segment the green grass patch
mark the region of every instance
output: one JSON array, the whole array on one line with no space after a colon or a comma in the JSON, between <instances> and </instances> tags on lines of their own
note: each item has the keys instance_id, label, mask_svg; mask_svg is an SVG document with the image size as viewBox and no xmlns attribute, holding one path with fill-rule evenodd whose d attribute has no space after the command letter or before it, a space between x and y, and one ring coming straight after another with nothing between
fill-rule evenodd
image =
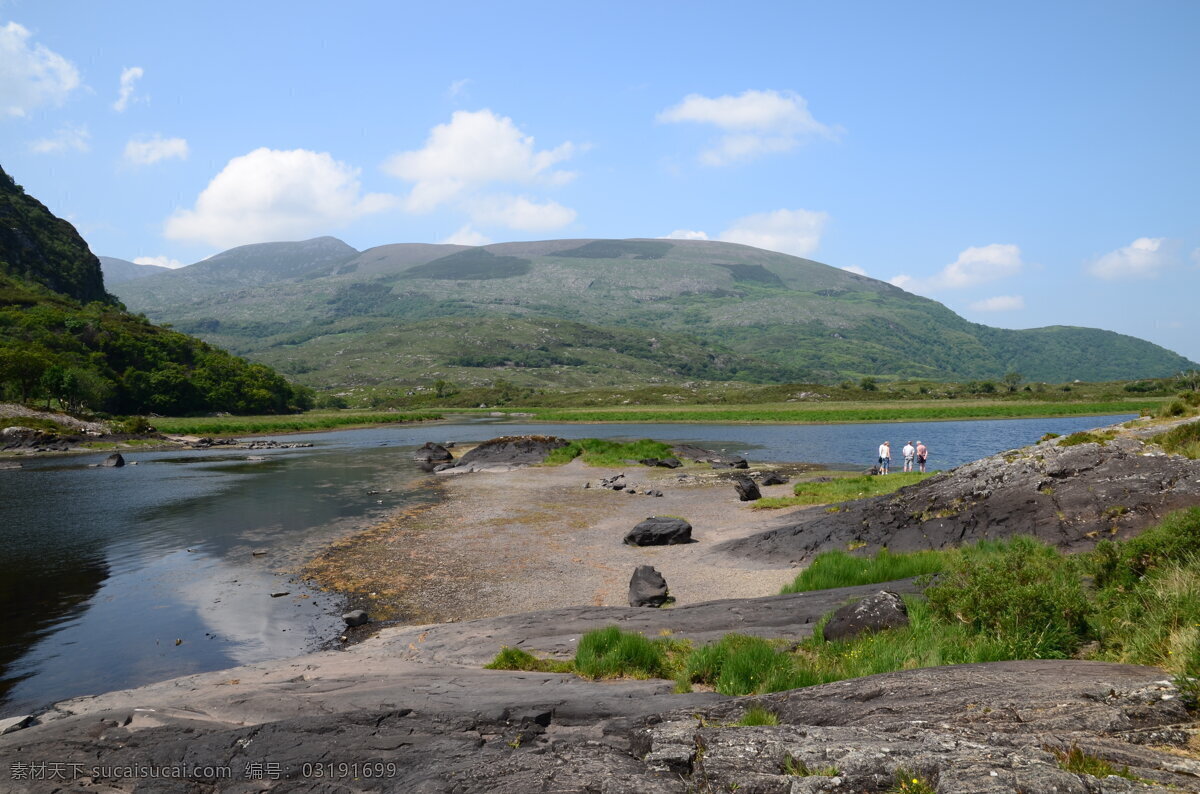
<instances>
[{"instance_id":1,"label":"green grass patch","mask_svg":"<svg viewBox=\"0 0 1200 794\"><path fill-rule=\"evenodd\" d=\"M914 472L883 475L865 475L841 478L828 482L799 482L794 485L795 496L759 499L754 505L754 509L769 509L781 507L814 505L848 501L890 493L933 476L936 472L923 474Z\"/></svg>"},{"instance_id":2,"label":"green grass patch","mask_svg":"<svg viewBox=\"0 0 1200 794\"><path fill-rule=\"evenodd\" d=\"M779 724L779 718L776 713L759 706L751 706L736 724L743 727L764 726L775 726Z\"/></svg>"},{"instance_id":3,"label":"green grass patch","mask_svg":"<svg viewBox=\"0 0 1200 794\"><path fill-rule=\"evenodd\" d=\"M665 458L673 455L670 444L647 439L631 442L621 442L589 438L572 441L569 445L553 450L544 462L549 465L561 465L580 457L589 465L601 467L619 467L627 464L629 460L637 461L650 458Z\"/></svg>"},{"instance_id":4,"label":"green grass patch","mask_svg":"<svg viewBox=\"0 0 1200 794\"><path fill-rule=\"evenodd\" d=\"M882 548L874 557L863 557L836 550L819 554L806 569L799 574L792 584L784 586L780 593L794 593L892 581L927 574L938 573L946 568L945 553L934 551L925 551L903 554L893 554Z\"/></svg>"},{"instance_id":5,"label":"green grass patch","mask_svg":"<svg viewBox=\"0 0 1200 794\"><path fill-rule=\"evenodd\" d=\"M936 787L928 780L904 768L900 768L895 771L895 781L892 787L887 790L887 794L936 794Z\"/></svg>"},{"instance_id":6,"label":"green grass patch","mask_svg":"<svg viewBox=\"0 0 1200 794\"><path fill-rule=\"evenodd\" d=\"M586 633L580 640L574 661L574 668L579 675L595 679L604 678L674 678L674 657L678 655L678 644L666 639L651 640L635 632L622 632L616 625Z\"/></svg>"},{"instance_id":7,"label":"green grass patch","mask_svg":"<svg viewBox=\"0 0 1200 794\"><path fill-rule=\"evenodd\" d=\"M484 669L507 670L521 670L543 672L568 673L574 670L573 662L547 659L540 659L521 649L509 646L503 646L493 661L486 665Z\"/></svg>"},{"instance_id":8,"label":"green grass patch","mask_svg":"<svg viewBox=\"0 0 1200 794\"><path fill-rule=\"evenodd\" d=\"M444 418L438 413L354 412L337 411L287 415L197 417L191 418L167 417L156 417L152 422L161 433L210 436L234 434L265 433L296 431L314 431L338 428L435 420Z\"/></svg>"},{"instance_id":9,"label":"green grass patch","mask_svg":"<svg viewBox=\"0 0 1200 794\"><path fill-rule=\"evenodd\" d=\"M1103 431L1099 432L1087 431L1081 431L1068 435L1058 442L1058 446L1062 447L1066 447L1090 443L1095 443L1104 445L1115 437L1116 433L1113 431Z\"/></svg>"}]
</instances>

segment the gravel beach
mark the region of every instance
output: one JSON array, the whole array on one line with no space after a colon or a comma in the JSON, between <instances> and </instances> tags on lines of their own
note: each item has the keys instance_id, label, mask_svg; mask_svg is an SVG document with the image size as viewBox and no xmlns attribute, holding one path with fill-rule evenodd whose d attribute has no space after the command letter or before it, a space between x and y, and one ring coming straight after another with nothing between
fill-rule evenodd
<instances>
[{"instance_id":1,"label":"gravel beach","mask_svg":"<svg viewBox=\"0 0 1200 794\"><path fill-rule=\"evenodd\" d=\"M653 565L663 574L678 604L776 594L797 572L791 567L762 567L713 552L715 544L768 529L792 511L755 511L739 500L727 473L698 467L676 470L635 466L618 469L590 467L578 460L563 466L533 466L506 472L432 475L444 497L438 504L403 512L377 526L335 544L304 570L324 587L357 594L376 617L408 623L430 623L498 616L565 606L627 606L629 578L637 565ZM681 516L692 524L694 544L639 548L622 544L623 536L640 521L655 515ZM623 492L599 488L600 480L623 472L630 487ZM764 487L764 496L790 495L790 485ZM663 497L646 496L645 489L662 491Z\"/></svg>"}]
</instances>

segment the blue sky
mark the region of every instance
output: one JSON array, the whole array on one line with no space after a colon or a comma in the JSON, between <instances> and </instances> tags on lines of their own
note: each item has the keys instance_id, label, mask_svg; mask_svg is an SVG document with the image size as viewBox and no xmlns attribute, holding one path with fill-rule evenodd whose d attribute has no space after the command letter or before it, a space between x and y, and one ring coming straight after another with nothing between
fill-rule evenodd
<instances>
[{"instance_id":1,"label":"blue sky","mask_svg":"<svg viewBox=\"0 0 1200 794\"><path fill-rule=\"evenodd\" d=\"M77 226L98 255L183 265L241 243L335 235L359 249L392 242L481 242L572 237L707 236L773 248L859 271L940 301L973 321L1017 329L1059 324L1096 326L1146 338L1200 361L1196 303L1200 297L1200 4L1192 0L1046 3L743 2L457 3L179 2L0 0L0 163L27 190Z\"/></svg>"}]
</instances>

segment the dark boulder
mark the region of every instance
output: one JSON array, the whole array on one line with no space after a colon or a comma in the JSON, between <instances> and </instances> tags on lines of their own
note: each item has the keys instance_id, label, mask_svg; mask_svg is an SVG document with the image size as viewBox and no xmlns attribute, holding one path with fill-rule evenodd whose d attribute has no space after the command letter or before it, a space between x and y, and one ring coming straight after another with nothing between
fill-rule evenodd
<instances>
[{"instance_id":1,"label":"dark boulder","mask_svg":"<svg viewBox=\"0 0 1200 794\"><path fill-rule=\"evenodd\" d=\"M741 476L734 480L733 484L741 501L754 501L759 499L763 496L758 486L750 477Z\"/></svg>"},{"instance_id":2,"label":"dark boulder","mask_svg":"<svg viewBox=\"0 0 1200 794\"><path fill-rule=\"evenodd\" d=\"M650 517L636 526L624 537L624 543L628 545L642 546L683 544L692 542L692 526L686 520L670 517Z\"/></svg>"},{"instance_id":3,"label":"dark boulder","mask_svg":"<svg viewBox=\"0 0 1200 794\"><path fill-rule=\"evenodd\" d=\"M453 455L445 446L431 442L427 442L418 448L414 455L414 459L421 462L430 463L443 463L453 460Z\"/></svg>"},{"instance_id":4,"label":"dark boulder","mask_svg":"<svg viewBox=\"0 0 1200 794\"><path fill-rule=\"evenodd\" d=\"M653 467L659 465L661 459L655 458L647 458L636 461L641 465Z\"/></svg>"},{"instance_id":5,"label":"dark boulder","mask_svg":"<svg viewBox=\"0 0 1200 794\"><path fill-rule=\"evenodd\" d=\"M534 436L510 436L491 439L468 452L452 467L444 471L503 471L522 466L542 463L553 450L566 446L570 443L561 438L550 436Z\"/></svg>"},{"instance_id":6,"label":"dark boulder","mask_svg":"<svg viewBox=\"0 0 1200 794\"><path fill-rule=\"evenodd\" d=\"M719 456L709 461L713 469L748 469L749 465L745 458L738 456Z\"/></svg>"},{"instance_id":7,"label":"dark boulder","mask_svg":"<svg viewBox=\"0 0 1200 794\"><path fill-rule=\"evenodd\" d=\"M122 467L127 463L120 453L113 453L106 458L100 465L104 467Z\"/></svg>"},{"instance_id":8,"label":"dark boulder","mask_svg":"<svg viewBox=\"0 0 1200 794\"><path fill-rule=\"evenodd\" d=\"M874 632L908 625L909 621L906 606L899 595L890 591L881 591L857 601L839 608L825 625L823 631L824 639L828 642L850 639L866 632Z\"/></svg>"},{"instance_id":9,"label":"dark boulder","mask_svg":"<svg viewBox=\"0 0 1200 794\"><path fill-rule=\"evenodd\" d=\"M677 457L668 457L660 460L655 464L659 467L662 467L670 469L675 469L681 467L683 464Z\"/></svg>"},{"instance_id":10,"label":"dark boulder","mask_svg":"<svg viewBox=\"0 0 1200 794\"><path fill-rule=\"evenodd\" d=\"M769 472L763 476L760 482L761 485L766 486L786 484L789 482L789 478L776 472Z\"/></svg>"},{"instance_id":11,"label":"dark boulder","mask_svg":"<svg viewBox=\"0 0 1200 794\"><path fill-rule=\"evenodd\" d=\"M364 625L369 622L369 615L365 610L357 609L343 614L342 618L345 624L349 627L356 627Z\"/></svg>"},{"instance_id":12,"label":"dark boulder","mask_svg":"<svg viewBox=\"0 0 1200 794\"><path fill-rule=\"evenodd\" d=\"M669 596L669 590L664 578L655 567L644 565L636 568L631 578L629 589L629 606L634 607L660 607L674 600Z\"/></svg>"}]
</instances>

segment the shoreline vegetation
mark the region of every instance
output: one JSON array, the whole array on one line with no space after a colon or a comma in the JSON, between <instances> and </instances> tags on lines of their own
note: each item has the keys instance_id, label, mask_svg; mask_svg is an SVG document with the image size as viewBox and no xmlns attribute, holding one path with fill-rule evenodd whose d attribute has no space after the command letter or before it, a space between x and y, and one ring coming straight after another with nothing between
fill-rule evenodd
<instances>
[{"instance_id":1,"label":"shoreline vegetation","mask_svg":"<svg viewBox=\"0 0 1200 794\"><path fill-rule=\"evenodd\" d=\"M248 433L307 432L418 421L435 421L454 415L483 416L539 422L570 423L710 423L823 424L1059 417L1142 413L1159 409L1163 400L1139 400L1122 402L1084 403L1020 403L984 402L968 405L947 405L893 401L866 406L838 402L800 408L777 404L730 406L651 406L567 409L528 407L505 409L434 408L417 412L325 410L289 415L205 417L152 417L149 421L162 433L216 436Z\"/></svg>"}]
</instances>

